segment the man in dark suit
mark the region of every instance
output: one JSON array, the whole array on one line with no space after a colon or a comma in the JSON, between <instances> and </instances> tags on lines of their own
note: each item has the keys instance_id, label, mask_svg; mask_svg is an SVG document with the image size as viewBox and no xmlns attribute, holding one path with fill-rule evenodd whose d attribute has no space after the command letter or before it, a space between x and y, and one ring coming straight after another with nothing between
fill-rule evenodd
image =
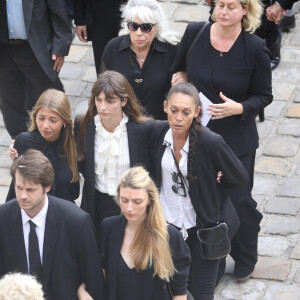
<instances>
[{"instance_id":1,"label":"man in dark suit","mask_svg":"<svg viewBox=\"0 0 300 300\"><path fill-rule=\"evenodd\" d=\"M81 41L87 43L88 40L92 41L95 64L97 75L99 71L103 51L108 41L117 36L120 28L121 17L120 14L120 6L127 1L123 0L74 0L74 19L76 26L76 33Z\"/></svg>"},{"instance_id":2,"label":"man in dark suit","mask_svg":"<svg viewBox=\"0 0 300 300\"><path fill-rule=\"evenodd\" d=\"M27 111L32 109L41 93L48 88L55 88L63 91L63 87L58 77L58 73L63 65L64 57L68 54L72 38L71 28L71 24L67 14L65 1L57 0L0 0L0 108L3 114L4 121L6 128L11 136L14 137L19 133L27 130L26 123L29 117Z\"/></svg>"},{"instance_id":3,"label":"man in dark suit","mask_svg":"<svg viewBox=\"0 0 300 300\"><path fill-rule=\"evenodd\" d=\"M89 215L70 202L48 195L54 176L54 172L50 162L40 151L30 149L13 162L11 169L11 174L14 180L17 198L0 206L0 276L10 272L28 273L36 276L42 284L47 300L69 300L77 299L77 290L83 282L91 296L95 299L104 300L103 276L101 263L97 248L93 226Z\"/></svg>"}]
</instances>

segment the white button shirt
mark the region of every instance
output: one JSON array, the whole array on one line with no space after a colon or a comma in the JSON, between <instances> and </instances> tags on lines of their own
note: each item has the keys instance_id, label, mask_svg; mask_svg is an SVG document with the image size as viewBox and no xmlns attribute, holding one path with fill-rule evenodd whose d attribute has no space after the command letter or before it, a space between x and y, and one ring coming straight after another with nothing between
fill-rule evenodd
<instances>
[{"instance_id":1,"label":"white button shirt","mask_svg":"<svg viewBox=\"0 0 300 300\"><path fill-rule=\"evenodd\" d=\"M188 187L185 186L187 194L186 198L177 194L172 190L172 186L176 184L172 179L172 173L174 172L178 173L171 150L172 148L174 152L172 131L170 127L165 136L164 142L167 146L163 155L161 164L162 170L162 183L160 193L160 197L166 218L168 222L180 228L184 239L186 239L188 235L186 230L196 226L196 214L193 207L191 200L188 194ZM180 152L182 156L179 164L179 168L181 172L185 179L186 184L188 185L187 174L188 153L189 147L189 136L184 146Z\"/></svg>"},{"instance_id":2,"label":"white button shirt","mask_svg":"<svg viewBox=\"0 0 300 300\"><path fill-rule=\"evenodd\" d=\"M31 219L23 209L21 209L21 213L23 228L24 240L26 252L28 268L28 272L30 275L29 256L29 249L28 251L29 241L30 226L29 222L31 220L35 225L36 223L36 228L35 228L38 240L41 259L42 265L43 263L43 248L45 229L47 212L48 208L48 198L46 194L46 201L44 206L41 210L35 217Z\"/></svg>"}]
</instances>

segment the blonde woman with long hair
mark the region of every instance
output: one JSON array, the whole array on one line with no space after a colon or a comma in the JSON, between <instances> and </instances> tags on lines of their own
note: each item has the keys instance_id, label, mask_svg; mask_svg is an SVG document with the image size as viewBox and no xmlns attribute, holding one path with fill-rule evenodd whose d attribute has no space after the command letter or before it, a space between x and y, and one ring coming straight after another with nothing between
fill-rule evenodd
<instances>
[{"instance_id":1,"label":"blonde woman with long hair","mask_svg":"<svg viewBox=\"0 0 300 300\"><path fill-rule=\"evenodd\" d=\"M116 200L121 209L122 215L107 218L102 221L102 249L103 265L107 281L107 290L106 300L139 300L143 299L156 300L187 300L187 284L190 261L190 252L179 231L171 225L167 225L156 187L148 172L144 168L137 166L126 171L123 175L117 190Z\"/></svg>"},{"instance_id":2,"label":"blonde woman with long hair","mask_svg":"<svg viewBox=\"0 0 300 300\"><path fill-rule=\"evenodd\" d=\"M16 137L13 148L10 148L11 157L13 158L24 153L27 149L35 149L41 151L50 161L54 169L55 174L54 181L49 194L60 198L74 202L79 196L79 175L77 165L77 155L73 133L73 126L70 103L66 94L60 91L53 89L49 89L42 93L32 111L31 122L28 132L21 133ZM7 201L15 198L15 193L13 184L11 184L7 197Z\"/></svg>"}]
</instances>

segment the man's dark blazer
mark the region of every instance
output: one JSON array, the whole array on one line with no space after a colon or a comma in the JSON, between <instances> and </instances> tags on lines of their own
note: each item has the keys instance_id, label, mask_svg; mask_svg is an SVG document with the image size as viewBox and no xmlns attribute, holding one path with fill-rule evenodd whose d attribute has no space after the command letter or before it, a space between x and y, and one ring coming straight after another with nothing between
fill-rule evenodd
<instances>
[{"instance_id":1,"label":"man's dark blazer","mask_svg":"<svg viewBox=\"0 0 300 300\"><path fill-rule=\"evenodd\" d=\"M130 168L138 164L144 166L150 173L152 170L152 164L150 160L150 151L149 142L152 130L153 124L152 120L142 123L138 123L129 119L127 123L128 144L129 148ZM87 126L86 133L86 146L85 159L79 163L79 170L83 175L85 180L82 195L81 208L90 214L94 221L95 201L94 203L95 195L95 168L94 149L95 133L96 131L94 121ZM77 128L79 127L78 122L75 126L75 136L77 136Z\"/></svg>"},{"instance_id":2,"label":"man's dark blazer","mask_svg":"<svg viewBox=\"0 0 300 300\"><path fill-rule=\"evenodd\" d=\"M97 249L93 225L88 214L68 201L64 200L48 195L49 204L46 219L43 252L43 287L47 300L73 300L77 299L77 290L82 281L87 285L87 289L94 299L104 299L104 286L101 261ZM18 202L14 199L0 206L0 277L9 272L15 272L28 273L28 269L27 262L23 231L21 212Z\"/></svg>"},{"instance_id":3,"label":"man's dark blazer","mask_svg":"<svg viewBox=\"0 0 300 300\"><path fill-rule=\"evenodd\" d=\"M67 56L72 40L71 24L67 14L65 1L59 0L22 0L24 19L28 42L42 68L49 78L54 82L58 76L58 72L53 70L53 62L51 57L52 53L61 56ZM7 44L9 39L8 30L6 10L6 0L0 0L0 48L2 43Z\"/></svg>"},{"instance_id":4,"label":"man's dark blazer","mask_svg":"<svg viewBox=\"0 0 300 300\"><path fill-rule=\"evenodd\" d=\"M103 251L102 250L103 264L107 280L106 283L107 284L106 291L107 291L106 300L117 300L117 273L121 249L123 241L125 228L127 221L124 216L115 216L104 219L101 227ZM177 271L170 282L169 286L173 295L183 295L187 293L187 283L189 272L190 261L191 261L189 248L183 239L179 231L173 226L169 224L168 229L170 241L170 247L175 268ZM158 277L157 275L153 277L153 268L149 268L142 272L144 288L144 296L142 300L171 300L169 290L166 282Z\"/></svg>"},{"instance_id":5,"label":"man's dark blazer","mask_svg":"<svg viewBox=\"0 0 300 300\"><path fill-rule=\"evenodd\" d=\"M120 28L121 16L120 5L128 1L123 0L74 0L74 19L76 26L86 25L87 27L88 40L92 41L95 61L95 66L98 74L100 66L101 59L104 48L109 40L117 36Z\"/></svg>"},{"instance_id":6,"label":"man's dark blazer","mask_svg":"<svg viewBox=\"0 0 300 300\"><path fill-rule=\"evenodd\" d=\"M202 22L198 23L193 23L188 25L180 44L171 68L173 73L179 71L187 71L188 81L192 83L209 99L214 103L225 103L218 95L222 91L225 96L243 105L243 114L230 116L219 120L211 120L208 125L213 131L221 135L233 151L239 157L254 151L258 148L258 134L255 119L257 115L263 108L271 103L273 98L272 94L271 75L269 52L266 46L265 41L254 34L250 34L243 30L228 53L224 53L222 58L216 53L210 42L210 25L207 26L191 50L189 50L197 34L205 23ZM218 89L214 87L218 83Z\"/></svg>"},{"instance_id":7,"label":"man's dark blazer","mask_svg":"<svg viewBox=\"0 0 300 300\"><path fill-rule=\"evenodd\" d=\"M220 215L220 221L225 221L229 228L229 235L231 239L236 232L239 226L239 220L235 210L228 196L223 189L244 185L248 182L248 176L246 171L239 159L235 155L220 135L214 133L202 125L196 146L196 152L194 160L194 170L192 175L197 177L197 179L189 182L189 195L197 217L197 226L204 228L210 227L216 225L218 210L218 206L221 200ZM152 138L154 150L153 152L155 168L154 175L157 186L160 187L162 183L161 161L166 147L163 143L165 135L169 128L168 121L155 121ZM220 170L223 173L220 184L216 183L217 174Z\"/></svg>"}]
</instances>

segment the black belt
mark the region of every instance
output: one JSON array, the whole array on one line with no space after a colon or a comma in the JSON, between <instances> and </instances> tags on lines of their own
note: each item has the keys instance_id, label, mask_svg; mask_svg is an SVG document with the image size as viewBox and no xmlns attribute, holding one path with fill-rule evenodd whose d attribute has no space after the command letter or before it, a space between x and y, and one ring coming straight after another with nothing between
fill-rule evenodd
<instances>
[{"instance_id":1,"label":"black belt","mask_svg":"<svg viewBox=\"0 0 300 300\"><path fill-rule=\"evenodd\" d=\"M19 45L23 44L27 42L27 40L17 39L9 39L8 44L11 45Z\"/></svg>"}]
</instances>

